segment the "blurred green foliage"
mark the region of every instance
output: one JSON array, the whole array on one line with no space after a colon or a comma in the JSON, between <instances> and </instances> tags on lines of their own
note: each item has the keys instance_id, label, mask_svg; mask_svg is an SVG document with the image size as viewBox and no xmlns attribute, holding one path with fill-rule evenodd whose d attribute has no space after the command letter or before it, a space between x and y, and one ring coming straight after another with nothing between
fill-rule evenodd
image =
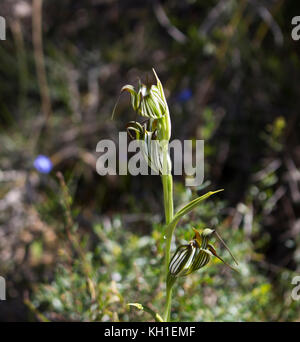
<instances>
[{"instance_id":1,"label":"blurred green foliage","mask_svg":"<svg viewBox=\"0 0 300 342\"><path fill-rule=\"evenodd\" d=\"M111 220L107 219L93 226L93 242L91 243L91 234L82 236L75 234L84 251L84 259L76 257L64 250L58 262L54 277L51 282L36 286L31 303L50 320L96 321L129 321L152 320L150 316L127 306L128 302L140 302L157 312L162 312L163 308L164 288L162 275L163 265L164 227L159 224L154 225L150 234L146 235L137 234L123 228L120 217L116 217ZM188 321L290 321L299 319L298 305L291 297L291 280L295 273L285 269L278 270L278 280L274 283L256 269L262 266L263 255L255 252L256 247L243 231L231 228L220 214L217 218L215 213L225 209L224 202L215 200L202 205L196 212L192 221L187 220L181 224L177 231L177 243L181 243L192 238L191 226L201 227L216 225L239 261L238 274L225 267L221 262L215 259L201 271L180 280L174 289L173 320ZM221 253L227 260L231 259L226 251L222 249ZM87 276L85 268L86 263L91 267ZM91 291L90 281L95 289Z\"/></svg>"}]
</instances>

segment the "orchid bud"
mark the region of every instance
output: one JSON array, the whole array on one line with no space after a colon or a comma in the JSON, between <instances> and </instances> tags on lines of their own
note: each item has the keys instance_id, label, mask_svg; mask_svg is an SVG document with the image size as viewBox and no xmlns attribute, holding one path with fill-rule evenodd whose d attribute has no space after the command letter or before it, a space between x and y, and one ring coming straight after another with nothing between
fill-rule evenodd
<instances>
[{"instance_id":1,"label":"orchid bud","mask_svg":"<svg viewBox=\"0 0 300 342\"><path fill-rule=\"evenodd\" d=\"M169 148L166 145L167 142L163 140L161 142L157 137L157 131L155 123L155 120L148 120L148 127L154 131L148 131L146 128L146 124L143 125L138 122L134 121L130 121L126 126L127 132L129 136L132 140L138 140L141 142L140 147L143 154L144 158L151 169L153 169L155 173L160 174L169 174L171 171L171 163L170 158L168 153L166 156L166 164L163 163L164 151L165 148Z\"/></svg>"}]
</instances>

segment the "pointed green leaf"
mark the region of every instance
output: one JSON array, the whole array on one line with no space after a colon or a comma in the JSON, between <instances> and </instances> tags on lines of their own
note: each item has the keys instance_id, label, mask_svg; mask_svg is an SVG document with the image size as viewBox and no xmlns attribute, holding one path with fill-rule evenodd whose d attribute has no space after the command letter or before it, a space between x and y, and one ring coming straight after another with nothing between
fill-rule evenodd
<instances>
[{"instance_id":1,"label":"pointed green leaf","mask_svg":"<svg viewBox=\"0 0 300 342\"><path fill-rule=\"evenodd\" d=\"M196 207L204 200L217 193L223 191L223 189L222 189L215 191L211 191L193 200L181 209L175 214L174 220L177 219L179 219L190 212Z\"/></svg>"}]
</instances>

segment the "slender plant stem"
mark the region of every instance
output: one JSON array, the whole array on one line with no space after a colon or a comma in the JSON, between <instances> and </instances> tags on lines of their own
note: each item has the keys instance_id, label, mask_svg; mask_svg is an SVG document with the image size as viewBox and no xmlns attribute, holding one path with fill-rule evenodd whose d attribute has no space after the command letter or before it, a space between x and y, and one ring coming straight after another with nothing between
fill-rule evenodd
<instances>
[{"instance_id":1,"label":"slender plant stem","mask_svg":"<svg viewBox=\"0 0 300 342\"><path fill-rule=\"evenodd\" d=\"M173 212L173 182L172 175L162 175L163 190L164 196L164 198L165 220L167 225L172 221L174 213Z\"/></svg>"},{"instance_id":2,"label":"slender plant stem","mask_svg":"<svg viewBox=\"0 0 300 342\"><path fill-rule=\"evenodd\" d=\"M162 175L162 179L164 198L164 205L165 211L166 225L168 226L172 220L174 215L173 198L173 179L171 174L166 175ZM164 316L164 320L167 321L170 319L171 304L172 294L172 289L166 285L166 300ZM168 266L170 258L170 253L172 234L167 236L166 236L165 259L165 278L167 279L168 270Z\"/></svg>"},{"instance_id":3,"label":"slender plant stem","mask_svg":"<svg viewBox=\"0 0 300 342\"><path fill-rule=\"evenodd\" d=\"M167 285L166 296L166 304L165 311L163 316L164 322L169 322L170 320L171 307L172 293L172 287L168 287Z\"/></svg>"}]
</instances>

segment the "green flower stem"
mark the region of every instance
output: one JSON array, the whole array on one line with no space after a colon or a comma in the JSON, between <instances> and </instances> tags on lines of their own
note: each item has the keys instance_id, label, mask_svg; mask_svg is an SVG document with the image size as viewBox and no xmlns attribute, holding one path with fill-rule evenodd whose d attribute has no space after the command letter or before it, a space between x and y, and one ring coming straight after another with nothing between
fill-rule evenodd
<instances>
[{"instance_id":1,"label":"green flower stem","mask_svg":"<svg viewBox=\"0 0 300 342\"><path fill-rule=\"evenodd\" d=\"M165 218L166 224L166 229L167 230L174 217L173 192L173 178L171 172L172 167L170 158L168 150L168 143L170 139L171 135L171 126L170 115L168 106L166 112L164 119L160 120L161 130L161 138L165 143L163 154L163 172L162 179L164 199ZM172 295L172 287L168 286L167 282L168 272L168 267L170 259L171 242L174 229L171 234L166 231L165 261L165 268L166 290L166 298L165 309L164 313L163 318L166 322L170 320L171 305ZM161 84L158 85L161 87L161 92L165 102L166 102L162 88Z\"/></svg>"},{"instance_id":2,"label":"green flower stem","mask_svg":"<svg viewBox=\"0 0 300 342\"><path fill-rule=\"evenodd\" d=\"M170 260L170 254L171 244L173 233L175 229L175 223L174 225L169 223L167 226L165 235L166 237L166 245L165 250L166 248L165 263L165 275L167 278L168 272L168 271Z\"/></svg>"},{"instance_id":3,"label":"green flower stem","mask_svg":"<svg viewBox=\"0 0 300 342\"><path fill-rule=\"evenodd\" d=\"M176 224L169 224L172 222L169 222L168 226L167 224L166 237L165 258L165 268L166 288L166 299L165 310L163 315L164 321L168 322L169 320L170 322L171 305L172 295L172 289L173 285L168 284L167 279L168 275L168 271L170 260L170 256L171 244L173 233L175 229Z\"/></svg>"},{"instance_id":4,"label":"green flower stem","mask_svg":"<svg viewBox=\"0 0 300 342\"><path fill-rule=\"evenodd\" d=\"M166 297L166 303L165 312L164 310L163 318L164 322L169 322L170 320L171 307L172 293L172 287L174 286L167 286Z\"/></svg>"},{"instance_id":5,"label":"green flower stem","mask_svg":"<svg viewBox=\"0 0 300 342\"><path fill-rule=\"evenodd\" d=\"M173 203L173 179L171 174L167 175L162 175L162 179L164 198L165 217L166 221L167 227L173 219L174 214ZM165 308L164 317L163 317L165 321L169 321L170 317L171 305L172 293L172 289L166 285L166 301ZM165 258L165 278L167 279L169 260L170 262L170 252L172 235L168 234L166 237Z\"/></svg>"},{"instance_id":6,"label":"green flower stem","mask_svg":"<svg viewBox=\"0 0 300 342\"><path fill-rule=\"evenodd\" d=\"M174 213L173 210L173 182L172 175L162 175L163 192L164 196L164 203L165 217L166 225L167 225L172 221Z\"/></svg>"}]
</instances>

